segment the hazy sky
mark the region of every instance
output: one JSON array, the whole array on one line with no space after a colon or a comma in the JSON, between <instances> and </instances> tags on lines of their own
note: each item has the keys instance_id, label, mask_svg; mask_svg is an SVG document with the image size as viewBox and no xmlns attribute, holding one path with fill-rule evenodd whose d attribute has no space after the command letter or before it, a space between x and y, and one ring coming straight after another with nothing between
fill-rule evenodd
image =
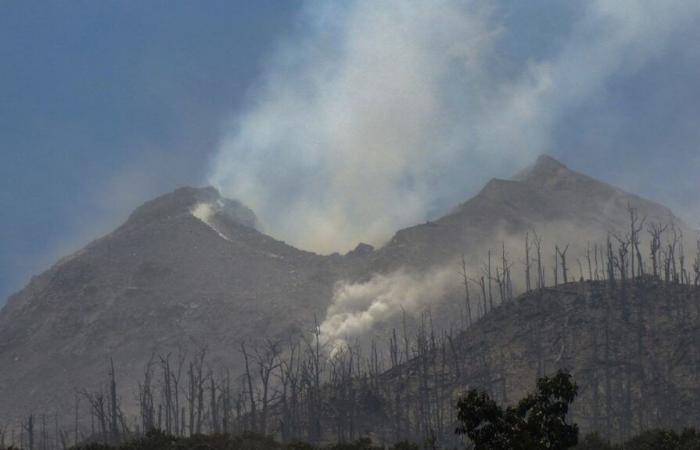
<instances>
[{"instance_id":1,"label":"hazy sky","mask_svg":"<svg viewBox=\"0 0 700 450\"><path fill-rule=\"evenodd\" d=\"M498 1L447 0L439 1L360 0L354 1L103 1L41 2L10 0L0 2L0 278L0 300L59 257L117 225L139 203L182 185L212 183L253 206L274 236L321 251L351 247L357 240L380 241L392 230L440 212L465 199L491 176L507 176L541 152L550 153L571 167L667 204L690 220L697 220L700 161L700 38L700 6L696 0Z\"/></svg>"}]
</instances>

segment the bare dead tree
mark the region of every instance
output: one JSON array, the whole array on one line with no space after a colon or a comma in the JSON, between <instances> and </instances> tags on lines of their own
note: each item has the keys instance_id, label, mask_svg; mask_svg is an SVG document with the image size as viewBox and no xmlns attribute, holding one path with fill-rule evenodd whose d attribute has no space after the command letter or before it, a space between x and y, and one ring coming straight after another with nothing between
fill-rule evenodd
<instances>
[{"instance_id":1,"label":"bare dead tree","mask_svg":"<svg viewBox=\"0 0 700 450\"><path fill-rule=\"evenodd\" d=\"M646 228L651 237L650 244L650 255L652 262L652 275L656 278L660 277L659 266L660 264L659 253L662 243L662 235L666 230L668 226L667 225L663 226L657 223L652 223Z\"/></svg>"},{"instance_id":2,"label":"bare dead tree","mask_svg":"<svg viewBox=\"0 0 700 450\"><path fill-rule=\"evenodd\" d=\"M626 281L628 270L628 259L630 242L629 238L625 237L621 237L617 235L613 235L618 243L618 257L615 261L617 267L620 274L620 278L624 286Z\"/></svg>"},{"instance_id":3,"label":"bare dead tree","mask_svg":"<svg viewBox=\"0 0 700 450\"><path fill-rule=\"evenodd\" d=\"M170 352L166 356L159 355L160 364L161 366L162 382L161 386L162 394L162 400L164 404L165 420L165 429L166 433L171 434L172 432L172 391L171 393L172 386L170 378L171 374L170 365Z\"/></svg>"},{"instance_id":4,"label":"bare dead tree","mask_svg":"<svg viewBox=\"0 0 700 450\"><path fill-rule=\"evenodd\" d=\"M62 450L65 450L69 448L69 439L68 432L64 430L60 430L59 435Z\"/></svg>"},{"instance_id":5,"label":"bare dead tree","mask_svg":"<svg viewBox=\"0 0 700 450\"><path fill-rule=\"evenodd\" d=\"M104 395L101 391L91 392L84 390L82 392L83 397L87 400L91 408L91 417L94 418L99 426L99 432L102 442L106 444L108 440L108 420Z\"/></svg>"},{"instance_id":6,"label":"bare dead tree","mask_svg":"<svg viewBox=\"0 0 700 450\"><path fill-rule=\"evenodd\" d=\"M389 338L389 353L391 365L392 369L399 365L399 357L400 359L398 340L396 328L392 328L392 332Z\"/></svg>"},{"instance_id":7,"label":"bare dead tree","mask_svg":"<svg viewBox=\"0 0 700 450\"><path fill-rule=\"evenodd\" d=\"M209 367L206 377L208 381L209 405L209 428L213 433L217 434L220 432L219 413L219 386L218 386L212 369Z\"/></svg>"},{"instance_id":8,"label":"bare dead tree","mask_svg":"<svg viewBox=\"0 0 700 450\"><path fill-rule=\"evenodd\" d=\"M672 220L670 224L672 239L668 241L667 246L668 251L667 254L667 262L668 266L669 280L675 283L679 283L679 278L677 270L676 259L676 252L679 240L679 236L678 231Z\"/></svg>"},{"instance_id":9,"label":"bare dead tree","mask_svg":"<svg viewBox=\"0 0 700 450\"><path fill-rule=\"evenodd\" d=\"M672 279L671 264L671 260L673 259L672 250L669 245L668 250L665 248L661 251L661 255L663 258L663 272L664 274L663 279L665 283L670 283Z\"/></svg>"},{"instance_id":10,"label":"bare dead tree","mask_svg":"<svg viewBox=\"0 0 700 450\"><path fill-rule=\"evenodd\" d=\"M188 365L188 370L187 389L185 397L187 402L188 414L188 432L190 436L195 434L196 401L197 395L197 372L195 368L195 361L190 361Z\"/></svg>"},{"instance_id":11,"label":"bare dead tree","mask_svg":"<svg viewBox=\"0 0 700 450\"><path fill-rule=\"evenodd\" d=\"M683 233L681 229L680 228L678 232L679 240L678 238L679 269L678 276L680 284L689 284L688 278L688 274L685 267L685 253L684 244Z\"/></svg>"},{"instance_id":12,"label":"bare dead tree","mask_svg":"<svg viewBox=\"0 0 700 450\"><path fill-rule=\"evenodd\" d=\"M110 395L109 399L110 415L110 431L112 442L115 443L119 442L118 411L119 409L117 401L116 386L116 376L114 366L113 358L110 358L109 383L109 391Z\"/></svg>"},{"instance_id":13,"label":"bare dead tree","mask_svg":"<svg viewBox=\"0 0 700 450\"><path fill-rule=\"evenodd\" d=\"M430 351L428 332L426 324L426 316L424 312L421 316L420 324L417 331L416 338L416 352L419 363L417 374L418 374L418 412L417 410L418 419L419 433L425 435L430 428L430 416L429 412L430 408L429 379L430 360L428 356Z\"/></svg>"},{"instance_id":14,"label":"bare dead tree","mask_svg":"<svg viewBox=\"0 0 700 450\"><path fill-rule=\"evenodd\" d=\"M265 435L267 432L267 420L269 403L272 399L270 397L270 381L273 374L280 366L278 359L280 353L279 342L274 342L266 338L263 349L254 348L260 383L262 387L261 398L261 409L259 431Z\"/></svg>"},{"instance_id":15,"label":"bare dead tree","mask_svg":"<svg viewBox=\"0 0 700 450\"><path fill-rule=\"evenodd\" d=\"M466 265L464 253L461 253L461 272L464 290L465 290L465 311L467 318L467 326L471 328L472 322L472 317L470 296L469 287L469 282Z\"/></svg>"},{"instance_id":16,"label":"bare dead tree","mask_svg":"<svg viewBox=\"0 0 700 450\"><path fill-rule=\"evenodd\" d=\"M503 273L503 280L501 277L501 268L498 266L496 266L495 271L496 276L495 277L496 286L497 286L500 299L500 303L502 304L506 301L505 288L505 273Z\"/></svg>"},{"instance_id":17,"label":"bare dead tree","mask_svg":"<svg viewBox=\"0 0 700 450\"><path fill-rule=\"evenodd\" d=\"M245 376L241 375L236 380L238 387L235 392L235 416L236 430L241 431L249 431L250 429L249 423L250 415L250 411L248 411L246 407L247 403L247 385Z\"/></svg>"},{"instance_id":18,"label":"bare dead tree","mask_svg":"<svg viewBox=\"0 0 700 450\"><path fill-rule=\"evenodd\" d=\"M481 316L484 316L488 312L487 301L486 285L484 276L483 275L475 282L479 285L481 293L482 304L481 309L483 310Z\"/></svg>"},{"instance_id":19,"label":"bare dead tree","mask_svg":"<svg viewBox=\"0 0 700 450\"><path fill-rule=\"evenodd\" d=\"M454 337L451 332L446 335L449 344L449 348L451 353L451 359L454 365L454 382L457 383L461 380L461 376L463 360L463 356Z\"/></svg>"},{"instance_id":20,"label":"bare dead tree","mask_svg":"<svg viewBox=\"0 0 700 450\"><path fill-rule=\"evenodd\" d=\"M627 208L630 219L630 233L629 237L631 257L630 258L631 276L632 278L643 275L643 262L640 250L639 249L640 239L639 234L643 229L646 218L639 219L636 208L634 208L628 203ZM635 260L636 258L637 272L635 272Z\"/></svg>"},{"instance_id":21,"label":"bare dead tree","mask_svg":"<svg viewBox=\"0 0 700 450\"><path fill-rule=\"evenodd\" d=\"M541 251L542 245L542 240L535 231L533 231L535 247L536 248L537 270L537 274L538 280L537 287L540 289L544 288L545 284L545 276L544 267L542 263L542 255Z\"/></svg>"},{"instance_id":22,"label":"bare dead tree","mask_svg":"<svg viewBox=\"0 0 700 450\"><path fill-rule=\"evenodd\" d=\"M531 289L531 275L530 266L531 262L530 257L530 249L531 247L529 239L529 232L526 232L525 239L525 272L526 290L528 293Z\"/></svg>"},{"instance_id":23,"label":"bare dead tree","mask_svg":"<svg viewBox=\"0 0 700 450\"><path fill-rule=\"evenodd\" d=\"M615 277L616 257L614 253L611 238L609 234L606 239L607 257L606 266L608 282L611 289L615 287Z\"/></svg>"},{"instance_id":24,"label":"bare dead tree","mask_svg":"<svg viewBox=\"0 0 700 450\"><path fill-rule=\"evenodd\" d=\"M30 414L26 423L22 426L27 435L28 447L29 450L34 450L34 416Z\"/></svg>"},{"instance_id":25,"label":"bare dead tree","mask_svg":"<svg viewBox=\"0 0 700 450\"><path fill-rule=\"evenodd\" d=\"M556 252L558 255L561 261L562 273L563 280L565 284L568 283L568 270L566 262L566 255L569 248L569 245L567 244L563 251L558 248L560 247L556 246L555 245Z\"/></svg>"},{"instance_id":26,"label":"bare dead tree","mask_svg":"<svg viewBox=\"0 0 700 450\"><path fill-rule=\"evenodd\" d=\"M226 367L225 373L222 377L221 398L222 407L221 430L223 434L227 434L231 433L231 416L233 405L230 371Z\"/></svg>"},{"instance_id":27,"label":"bare dead tree","mask_svg":"<svg viewBox=\"0 0 700 450\"><path fill-rule=\"evenodd\" d=\"M697 288L700 283L700 238L696 242L696 254L693 265L694 277L693 285Z\"/></svg>"},{"instance_id":28,"label":"bare dead tree","mask_svg":"<svg viewBox=\"0 0 700 450\"><path fill-rule=\"evenodd\" d=\"M47 450L48 438L47 428L46 421L46 415L42 413L41 418L41 447L40 445L41 450Z\"/></svg>"},{"instance_id":29,"label":"bare dead tree","mask_svg":"<svg viewBox=\"0 0 700 450\"><path fill-rule=\"evenodd\" d=\"M493 280L492 271L491 254L491 250L488 250L488 261L486 269L486 273L488 284L488 291L489 309L492 310L493 308L492 282Z\"/></svg>"},{"instance_id":30,"label":"bare dead tree","mask_svg":"<svg viewBox=\"0 0 700 450\"><path fill-rule=\"evenodd\" d=\"M610 302L606 295L605 304L605 312L603 320L604 324L604 353L603 357L604 369L605 397L605 434L608 438L612 433L612 417L613 399L612 395L611 352L610 319ZM611 276L614 284L614 262L610 259L614 258L610 241L608 237L608 256L609 276Z\"/></svg>"},{"instance_id":31,"label":"bare dead tree","mask_svg":"<svg viewBox=\"0 0 700 450\"><path fill-rule=\"evenodd\" d=\"M186 399L188 404L189 420L189 433L192 435L201 433L202 418L204 407L204 391L205 379L203 375L203 370L205 363L207 347L202 345L195 353L189 363L188 368L188 384L186 394Z\"/></svg>"},{"instance_id":32,"label":"bare dead tree","mask_svg":"<svg viewBox=\"0 0 700 450\"><path fill-rule=\"evenodd\" d=\"M75 392L75 396L74 417L74 435L73 446L77 446L79 442L79 416L80 396L78 392Z\"/></svg>"},{"instance_id":33,"label":"bare dead tree","mask_svg":"<svg viewBox=\"0 0 700 450\"><path fill-rule=\"evenodd\" d=\"M249 359L250 359L249 355L244 342L241 342L240 347L241 347L241 351L244 357L245 369L245 375L247 386L247 390L250 408L250 416L251 428L253 431L257 431L257 406L255 392L253 386L252 376Z\"/></svg>"},{"instance_id":34,"label":"bare dead tree","mask_svg":"<svg viewBox=\"0 0 700 450\"><path fill-rule=\"evenodd\" d=\"M147 432L155 428L155 411L154 398L152 389L153 369L153 365L154 355L152 355L145 367L143 384L139 384L138 389L138 399L140 414L141 426L143 431ZM76 435L77 433L77 412L76 414Z\"/></svg>"},{"instance_id":35,"label":"bare dead tree","mask_svg":"<svg viewBox=\"0 0 700 450\"><path fill-rule=\"evenodd\" d=\"M163 390L167 393L167 405L170 411L168 415L171 429L177 435L182 435L184 432L182 408L180 402L180 397L182 373L186 358L182 348L178 348L177 357L173 365L170 361L170 354L168 354L167 360L163 370L168 372L167 377L164 375L164 380L167 378L167 388Z\"/></svg>"},{"instance_id":36,"label":"bare dead tree","mask_svg":"<svg viewBox=\"0 0 700 450\"><path fill-rule=\"evenodd\" d=\"M306 341L308 358L307 369L307 374L309 393L308 409L310 416L309 438L314 443L319 441L322 432L321 425L321 407L322 403L321 380L323 357L320 339L321 331L317 316L314 314L314 326L311 339Z\"/></svg>"},{"instance_id":37,"label":"bare dead tree","mask_svg":"<svg viewBox=\"0 0 700 450\"><path fill-rule=\"evenodd\" d=\"M511 269L511 265L508 260L504 242L502 242L501 264L502 276L502 292L501 297L504 302L512 299L512 294Z\"/></svg>"},{"instance_id":38,"label":"bare dead tree","mask_svg":"<svg viewBox=\"0 0 700 450\"><path fill-rule=\"evenodd\" d=\"M280 369L278 375L282 389L281 396L282 410L281 429L282 439L285 441L298 437L299 421L299 401L300 391L299 378L300 366L299 362L300 358L298 342L290 336L288 340L287 358L280 358Z\"/></svg>"}]
</instances>

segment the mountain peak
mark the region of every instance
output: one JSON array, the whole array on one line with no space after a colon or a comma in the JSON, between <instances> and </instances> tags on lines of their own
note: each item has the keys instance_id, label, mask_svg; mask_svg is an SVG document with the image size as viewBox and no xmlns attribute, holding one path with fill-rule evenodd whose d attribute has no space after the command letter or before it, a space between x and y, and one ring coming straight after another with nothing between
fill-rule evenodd
<instances>
[{"instance_id":1,"label":"mountain peak","mask_svg":"<svg viewBox=\"0 0 700 450\"><path fill-rule=\"evenodd\" d=\"M546 154L541 154L532 165L519 172L511 178L516 181L523 181L547 179L558 177L568 173L572 173L568 167L556 159Z\"/></svg>"},{"instance_id":2,"label":"mountain peak","mask_svg":"<svg viewBox=\"0 0 700 450\"><path fill-rule=\"evenodd\" d=\"M225 218L248 227L259 229L259 222L254 212L238 200L223 197L217 189L210 186L198 188L186 186L158 197L145 203L134 211L128 219L128 223L138 223L154 221L185 214L193 214L194 211L206 209L211 214L219 214Z\"/></svg>"},{"instance_id":3,"label":"mountain peak","mask_svg":"<svg viewBox=\"0 0 700 450\"><path fill-rule=\"evenodd\" d=\"M546 154L540 154L536 160L534 166L535 169L549 169L547 170L556 169L568 169L565 165L556 159Z\"/></svg>"},{"instance_id":4,"label":"mountain peak","mask_svg":"<svg viewBox=\"0 0 700 450\"><path fill-rule=\"evenodd\" d=\"M514 181L518 181L540 186L546 186L550 187L566 185L581 179L582 175L570 169L559 161L548 155L540 155L537 159L534 164L515 174L511 179Z\"/></svg>"}]
</instances>

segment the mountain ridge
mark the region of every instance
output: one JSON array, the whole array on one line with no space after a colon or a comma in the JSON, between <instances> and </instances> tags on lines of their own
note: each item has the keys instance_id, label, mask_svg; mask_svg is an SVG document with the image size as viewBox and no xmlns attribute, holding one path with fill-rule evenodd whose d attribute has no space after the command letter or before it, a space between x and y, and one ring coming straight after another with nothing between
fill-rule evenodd
<instances>
[{"instance_id":1,"label":"mountain ridge","mask_svg":"<svg viewBox=\"0 0 700 450\"><path fill-rule=\"evenodd\" d=\"M627 202L636 202L637 197L572 171L549 157L541 157L522 180L492 180L476 195L436 221L399 230L388 243L377 249L361 244L345 255L320 255L301 250L263 233L254 212L235 200L224 200L214 188L182 188L149 201L135 210L123 224L38 275L0 310L0 399L0 421L10 417L16 419L35 407L65 404L76 386L93 386L103 378L106 352L125 363L119 368L125 381L139 379L143 365L154 352L169 352L191 342L208 343L214 361L241 371L241 355L233 350L242 341L263 337L285 337L309 326L315 316L322 317L333 300L337 282L362 283L375 274L388 274L400 268L423 271L438 265L450 264L461 254L466 254L471 267L478 267L488 249L499 249L501 241L537 228L548 235L548 242L565 242L572 236L594 242L616 227L627 226ZM640 215L663 218L668 209L643 199L637 205ZM132 399L135 392L123 391L121 397ZM198 212L197 205L210 205Z\"/></svg>"},{"instance_id":2,"label":"mountain ridge","mask_svg":"<svg viewBox=\"0 0 700 450\"><path fill-rule=\"evenodd\" d=\"M550 223L557 222L566 224L567 230L553 240L566 243L568 236L589 236L591 242L604 240L606 235L626 229L628 225L628 206L634 207L640 217L646 217L648 222L674 222L690 236L690 229L666 207L587 176L571 170L550 156L542 155L530 168L520 172L510 179L493 178L475 195L438 220L400 230L386 245L379 249L377 259L376 270L391 270L405 264L422 268L437 264L441 260L458 257L460 253L485 254L489 249L496 250L501 237L547 229ZM413 241L418 248L408 251L404 248L407 241ZM388 263L391 259L400 261L399 265Z\"/></svg>"}]
</instances>

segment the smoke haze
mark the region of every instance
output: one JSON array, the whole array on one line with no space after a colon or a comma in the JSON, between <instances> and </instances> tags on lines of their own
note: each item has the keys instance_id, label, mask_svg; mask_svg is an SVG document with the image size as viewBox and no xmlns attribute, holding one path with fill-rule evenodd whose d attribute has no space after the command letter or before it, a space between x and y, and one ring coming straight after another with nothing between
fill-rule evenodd
<instances>
[{"instance_id":1,"label":"smoke haze","mask_svg":"<svg viewBox=\"0 0 700 450\"><path fill-rule=\"evenodd\" d=\"M342 4L308 1L299 20L301 30L280 44L267 66L247 110L232 122L212 163L211 183L252 207L272 234L300 247L320 252L345 251L362 241L380 245L398 228L426 219L435 209L459 202L484 179L484 173L506 175L539 153L551 151L552 129L561 117L589 96L603 92L611 75L636 71L660 54L674 31L690 25L700 10L700 5L687 1L655 2L639 0L600 0L575 7L571 27L556 46L511 59L510 48L521 38L522 30L508 27L508 5L477 1L356 1Z\"/></svg>"},{"instance_id":2,"label":"smoke haze","mask_svg":"<svg viewBox=\"0 0 700 450\"><path fill-rule=\"evenodd\" d=\"M336 285L332 304L327 311L326 317L320 326L321 342L333 349L341 347L347 339L353 339L372 330L375 325L398 316L405 310L412 315L427 307L430 303L443 299L447 293L456 288L459 280L453 267L448 265L426 272L411 272L401 270L388 274L376 274L367 282L350 283L342 282Z\"/></svg>"}]
</instances>

